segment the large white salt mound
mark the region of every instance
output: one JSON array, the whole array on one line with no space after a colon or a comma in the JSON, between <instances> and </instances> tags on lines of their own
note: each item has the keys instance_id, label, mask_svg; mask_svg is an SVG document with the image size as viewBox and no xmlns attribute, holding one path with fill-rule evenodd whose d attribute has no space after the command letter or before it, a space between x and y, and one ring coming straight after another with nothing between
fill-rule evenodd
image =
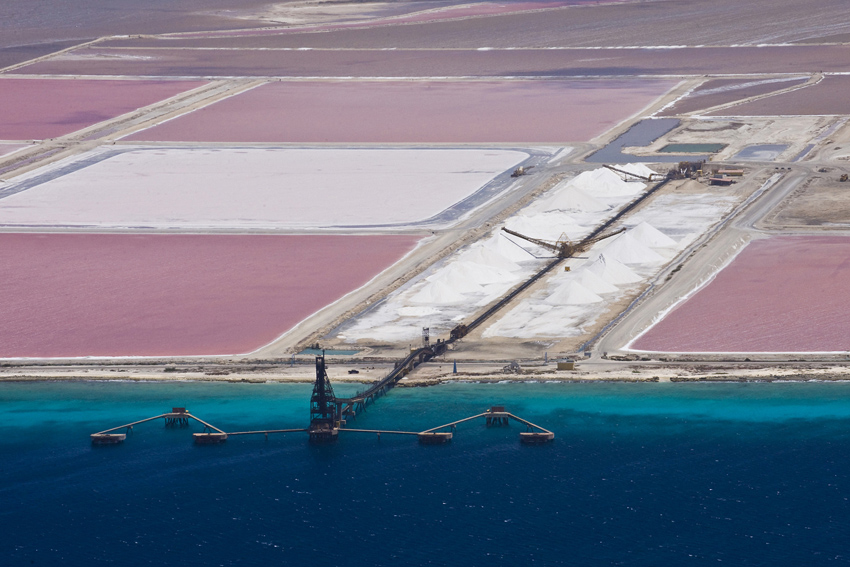
<instances>
[{"instance_id":1,"label":"large white salt mound","mask_svg":"<svg viewBox=\"0 0 850 567\"><path fill-rule=\"evenodd\" d=\"M569 186L582 190L595 197L613 197L633 195L645 188L644 183L634 182L625 182L619 175L612 171L605 168L601 168L584 172L575 177L569 182Z\"/></svg>"},{"instance_id":2,"label":"large white salt mound","mask_svg":"<svg viewBox=\"0 0 850 567\"><path fill-rule=\"evenodd\" d=\"M421 304L442 305L457 304L465 302L466 298L447 284L440 281L430 282L423 287L419 292L410 299L411 302Z\"/></svg>"},{"instance_id":3,"label":"large white salt mound","mask_svg":"<svg viewBox=\"0 0 850 567\"><path fill-rule=\"evenodd\" d=\"M613 258L609 258L606 254L600 254L596 260L589 266L588 270L598 275L606 281L615 285L634 283L642 280L642 278L636 274L627 266Z\"/></svg>"},{"instance_id":4,"label":"large white salt mound","mask_svg":"<svg viewBox=\"0 0 850 567\"><path fill-rule=\"evenodd\" d=\"M481 285L475 281L469 278L463 269L458 270L455 264L450 264L427 278L428 282L440 282L447 285L452 289L459 293L479 293L484 290Z\"/></svg>"},{"instance_id":5,"label":"large white salt mound","mask_svg":"<svg viewBox=\"0 0 850 567\"><path fill-rule=\"evenodd\" d=\"M619 288L604 279L599 275L589 270L585 269L578 274L577 281L586 288L597 294L604 294L619 291Z\"/></svg>"},{"instance_id":6,"label":"large white salt mound","mask_svg":"<svg viewBox=\"0 0 850 567\"><path fill-rule=\"evenodd\" d=\"M604 249L606 257L615 259L625 264L655 264L664 262L664 258L650 248L642 244L634 238L629 233L625 233L618 236L607 244Z\"/></svg>"},{"instance_id":7,"label":"large white salt mound","mask_svg":"<svg viewBox=\"0 0 850 567\"><path fill-rule=\"evenodd\" d=\"M476 246L460 256L458 260L462 262L468 262L496 268L512 272L520 270L520 266L494 251L488 248L481 246Z\"/></svg>"},{"instance_id":8,"label":"large white salt mound","mask_svg":"<svg viewBox=\"0 0 850 567\"><path fill-rule=\"evenodd\" d=\"M603 301L603 299L576 281L570 281L558 287L555 292L545 299L545 303L552 305L584 305Z\"/></svg>"},{"instance_id":9,"label":"large white salt mound","mask_svg":"<svg viewBox=\"0 0 850 567\"><path fill-rule=\"evenodd\" d=\"M647 246L665 248L673 247L677 246L676 241L667 236L645 221L631 229L628 233L639 242Z\"/></svg>"},{"instance_id":10,"label":"large white salt mound","mask_svg":"<svg viewBox=\"0 0 850 567\"><path fill-rule=\"evenodd\" d=\"M508 219L505 226L509 229L533 238L555 241L565 232L570 238L577 238L589 231L580 225L570 216L560 212L550 212L532 215L516 215Z\"/></svg>"},{"instance_id":11,"label":"large white salt mound","mask_svg":"<svg viewBox=\"0 0 850 567\"><path fill-rule=\"evenodd\" d=\"M609 206L590 195L584 191L576 187L568 187L556 193L555 197L545 204L546 210L552 211L555 210L581 212L600 212L608 210Z\"/></svg>"},{"instance_id":12,"label":"large white salt mound","mask_svg":"<svg viewBox=\"0 0 850 567\"><path fill-rule=\"evenodd\" d=\"M500 232L484 243L485 247L514 262L532 260L534 256L518 244L523 242L520 238L516 244L512 237L509 237L506 233L499 231Z\"/></svg>"},{"instance_id":13,"label":"large white salt mound","mask_svg":"<svg viewBox=\"0 0 850 567\"><path fill-rule=\"evenodd\" d=\"M641 163L628 163L630 164L615 165L616 168L633 174L640 175L645 177L649 177L658 174L654 170Z\"/></svg>"},{"instance_id":14,"label":"large white salt mound","mask_svg":"<svg viewBox=\"0 0 850 567\"><path fill-rule=\"evenodd\" d=\"M518 278L511 272L494 267L487 266L472 262L455 261L447 268L455 272L457 276L480 285L499 283L512 282Z\"/></svg>"}]
</instances>

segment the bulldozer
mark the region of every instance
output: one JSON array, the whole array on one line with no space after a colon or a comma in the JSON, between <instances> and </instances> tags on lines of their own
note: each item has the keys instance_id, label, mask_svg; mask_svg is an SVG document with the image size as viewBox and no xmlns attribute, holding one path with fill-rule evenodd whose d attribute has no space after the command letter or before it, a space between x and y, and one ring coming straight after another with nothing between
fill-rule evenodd
<instances>
[{"instance_id":1,"label":"bulldozer","mask_svg":"<svg viewBox=\"0 0 850 567\"><path fill-rule=\"evenodd\" d=\"M848 182L848 180L850 177L847 173L843 174L839 177L839 182Z\"/></svg>"},{"instance_id":2,"label":"bulldozer","mask_svg":"<svg viewBox=\"0 0 850 567\"><path fill-rule=\"evenodd\" d=\"M504 227L501 229L507 233L552 251L555 253L558 258L570 258L585 251L597 242L614 236L623 233L626 229L622 228L611 233L583 240L579 242L574 242L568 239L564 232L556 242L530 237Z\"/></svg>"}]
</instances>

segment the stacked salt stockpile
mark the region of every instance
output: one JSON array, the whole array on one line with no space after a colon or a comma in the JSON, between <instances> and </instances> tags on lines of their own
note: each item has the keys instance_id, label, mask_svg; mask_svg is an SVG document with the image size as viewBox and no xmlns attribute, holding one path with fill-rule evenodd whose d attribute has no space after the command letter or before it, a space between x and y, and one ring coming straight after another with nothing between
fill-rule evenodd
<instances>
[{"instance_id":1,"label":"stacked salt stockpile","mask_svg":"<svg viewBox=\"0 0 850 567\"><path fill-rule=\"evenodd\" d=\"M605 168L601 168L595 170L587 171L580 174L570 181L571 186L586 192L592 196L598 198L609 198L635 195L646 187L643 183L633 181L629 182L625 181L616 173Z\"/></svg>"},{"instance_id":2,"label":"stacked salt stockpile","mask_svg":"<svg viewBox=\"0 0 850 567\"><path fill-rule=\"evenodd\" d=\"M579 238L588 232L587 227L580 225L570 216L560 212L544 212L531 215L520 214L509 218L505 223L505 227L516 232L539 239L555 241L565 232L569 238Z\"/></svg>"},{"instance_id":3,"label":"stacked salt stockpile","mask_svg":"<svg viewBox=\"0 0 850 567\"><path fill-rule=\"evenodd\" d=\"M553 305L585 305L604 301L601 297L582 285L578 282L573 280L559 286L556 291L544 300L547 303Z\"/></svg>"},{"instance_id":4,"label":"stacked salt stockpile","mask_svg":"<svg viewBox=\"0 0 850 567\"><path fill-rule=\"evenodd\" d=\"M625 264L658 264L664 262L664 258L647 246L646 246L633 237L630 232L626 232L611 239L604 248L604 252L606 257L615 259Z\"/></svg>"},{"instance_id":5,"label":"stacked salt stockpile","mask_svg":"<svg viewBox=\"0 0 850 567\"><path fill-rule=\"evenodd\" d=\"M642 278L624 264L612 258L603 253L598 256L588 268L588 270L602 278L605 281L616 286L639 282Z\"/></svg>"},{"instance_id":6,"label":"stacked salt stockpile","mask_svg":"<svg viewBox=\"0 0 850 567\"><path fill-rule=\"evenodd\" d=\"M639 242L647 246L654 248L676 248L678 243L645 221L643 221L630 230L629 234Z\"/></svg>"}]
</instances>

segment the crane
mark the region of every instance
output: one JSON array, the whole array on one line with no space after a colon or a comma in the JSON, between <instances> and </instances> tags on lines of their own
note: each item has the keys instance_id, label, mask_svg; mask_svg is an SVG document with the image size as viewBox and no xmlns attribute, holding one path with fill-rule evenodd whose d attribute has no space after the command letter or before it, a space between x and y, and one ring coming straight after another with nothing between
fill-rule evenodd
<instances>
[{"instance_id":1,"label":"crane","mask_svg":"<svg viewBox=\"0 0 850 567\"><path fill-rule=\"evenodd\" d=\"M625 231L627 229L623 228L608 234L586 239L579 242L572 242L564 234L555 242L530 237L503 227L502 230L510 234L518 237L537 245L553 251L560 258L568 258L585 251L593 244L602 240L612 237Z\"/></svg>"},{"instance_id":2,"label":"crane","mask_svg":"<svg viewBox=\"0 0 850 567\"><path fill-rule=\"evenodd\" d=\"M653 180L652 174L645 176L626 171L609 165L604 165L602 166L614 172L619 173L626 176L629 176L649 182L652 182Z\"/></svg>"}]
</instances>

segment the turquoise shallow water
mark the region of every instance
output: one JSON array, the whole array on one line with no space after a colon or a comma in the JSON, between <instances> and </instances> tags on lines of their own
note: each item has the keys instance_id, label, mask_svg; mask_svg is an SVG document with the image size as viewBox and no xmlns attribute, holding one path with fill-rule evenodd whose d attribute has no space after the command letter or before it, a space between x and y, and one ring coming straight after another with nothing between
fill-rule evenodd
<instances>
[{"instance_id":1,"label":"turquoise shallow water","mask_svg":"<svg viewBox=\"0 0 850 567\"><path fill-rule=\"evenodd\" d=\"M165 429L160 422L140 425L121 447L91 448L88 433L180 406L226 430L305 426L310 385L185 383L68 383L0 384L0 463L0 565L39 565L399 565L838 565L850 562L846 538L850 524L850 384L461 384L394 390L356 420L356 427L419 430L472 414L496 403L557 433L554 444L526 448L518 443L519 426L486 429L480 421L459 426L453 443L443 447L422 447L413 438L348 434L333 446L311 447L302 435L232 438L221 447L195 447L188 429Z\"/></svg>"}]
</instances>

